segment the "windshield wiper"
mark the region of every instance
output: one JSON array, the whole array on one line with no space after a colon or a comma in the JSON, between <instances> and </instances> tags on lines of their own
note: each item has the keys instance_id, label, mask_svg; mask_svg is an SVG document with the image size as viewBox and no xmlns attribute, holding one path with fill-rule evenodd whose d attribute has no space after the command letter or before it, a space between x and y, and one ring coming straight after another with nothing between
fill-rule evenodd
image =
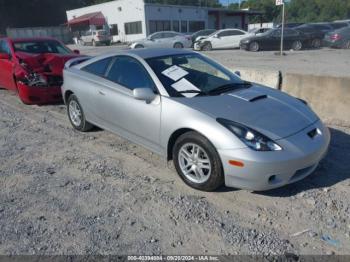
<instances>
[{"instance_id":1,"label":"windshield wiper","mask_svg":"<svg viewBox=\"0 0 350 262\"><path fill-rule=\"evenodd\" d=\"M189 93L193 93L203 95L207 95L207 93L203 91L199 90L184 90L182 91L178 91L178 93L182 94Z\"/></svg>"},{"instance_id":2,"label":"windshield wiper","mask_svg":"<svg viewBox=\"0 0 350 262\"><path fill-rule=\"evenodd\" d=\"M247 81L242 81L244 82L234 83L226 84L218 87L209 91L208 94L212 95L219 94L233 90L239 89L243 87L248 87L252 85L251 83Z\"/></svg>"}]
</instances>

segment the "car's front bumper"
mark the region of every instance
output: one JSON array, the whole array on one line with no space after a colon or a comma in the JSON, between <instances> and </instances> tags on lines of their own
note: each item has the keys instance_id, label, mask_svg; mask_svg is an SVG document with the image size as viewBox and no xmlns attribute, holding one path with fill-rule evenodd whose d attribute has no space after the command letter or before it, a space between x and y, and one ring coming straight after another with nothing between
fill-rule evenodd
<instances>
[{"instance_id":1,"label":"car's front bumper","mask_svg":"<svg viewBox=\"0 0 350 262\"><path fill-rule=\"evenodd\" d=\"M280 187L300 180L313 173L321 160L327 152L330 141L330 131L320 122L288 138L276 141L283 149L282 151L266 152L258 152L248 148L233 150L218 150L220 156L222 161L225 175L225 182L226 186L239 188L256 191L262 191ZM313 138L308 137L308 132L316 128L322 132ZM237 167L229 164L230 159L244 163L244 167Z\"/></svg>"},{"instance_id":2,"label":"car's front bumper","mask_svg":"<svg viewBox=\"0 0 350 262\"><path fill-rule=\"evenodd\" d=\"M195 42L194 45L193 49L197 51L201 51L203 46L203 43L201 42Z\"/></svg>"},{"instance_id":3,"label":"car's front bumper","mask_svg":"<svg viewBox=\"0 0 350 262\"><path fill-rule=\"evenodd\" d=\"M248 50L249 48L249 43L246 43L240 42L240 49L244 50Z\"/></svg>"},{"instance_id":4,"label":"car's front bumper","mask_svg":"<svg viewBox=\"0 0 350 262\"><path fill-rule=\"evenodd\" d=\"M18 90L20 99L26 104L50 104L59 103L63 101L61 91L61 87L59 86L41 87L31 87L20 82L17 83L18 87Z\"/></svg>"}]
</instances>

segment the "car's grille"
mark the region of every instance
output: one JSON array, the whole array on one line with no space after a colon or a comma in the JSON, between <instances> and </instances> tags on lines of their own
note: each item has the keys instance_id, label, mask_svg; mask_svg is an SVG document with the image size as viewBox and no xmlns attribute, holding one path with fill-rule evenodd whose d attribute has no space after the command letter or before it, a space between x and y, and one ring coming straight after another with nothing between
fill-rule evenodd
<instances>
[{"instance_id":1,"label":"car's grille","mask_svg":"<svg viewBox=\"0 0 350 262\"><path fill-rule=\"evenodd\" d=\"M63 77L61 76L55 76L49 75L48 77L47 75L48 86L58 86L58 87L62 86L63 82Z\"/></svg>"}]
</instances>

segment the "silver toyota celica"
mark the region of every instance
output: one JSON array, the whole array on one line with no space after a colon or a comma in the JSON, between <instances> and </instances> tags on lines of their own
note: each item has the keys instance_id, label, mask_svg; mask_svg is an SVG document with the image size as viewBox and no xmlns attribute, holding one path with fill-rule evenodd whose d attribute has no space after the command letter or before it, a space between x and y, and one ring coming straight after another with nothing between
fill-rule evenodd
<instances>
[{"instance_id":1,"label":"silver toyota celica","mask_svg":"<svg viewBox=\"0 0 350 262\"><path fill-rule=\"evenodd\" d=\"M223 185L257 191L268 190L301 180L312 173L326 153L330 142L330 134L328 129L305 102L273 89L244 81L229 70L203 55L191 51L172 49L138 49L102 55L85 61L81 58L69 61L64 70L64 82L62 92L67 108L69 119L74 128L80 131L87 131L96 126L106 129L143 146L173 161L178 173L185 183L196 189L211 191Z\"/></svg>"}]
</instances>

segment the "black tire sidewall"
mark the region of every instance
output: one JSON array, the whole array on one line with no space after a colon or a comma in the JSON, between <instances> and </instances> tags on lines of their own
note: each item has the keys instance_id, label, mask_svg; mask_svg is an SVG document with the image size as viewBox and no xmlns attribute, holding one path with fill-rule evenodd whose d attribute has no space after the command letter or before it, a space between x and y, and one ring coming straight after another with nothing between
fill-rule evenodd
<instances>
[{"instance_id":1,"label":"black tire sidewall","mask_svg":"<svg viewBox=\"0 0 350 262\"><path fill-rule=\"evenodd\" d=\"M69 120L71 124L75 129L80 131L85 132L91 129L92 127L92 125L86 121L84 112L82 107L77 98L74 94L73 94L69 96L67 103L67 112ZM78 126L75 125L72 121L70 116L69 107L71 101L75 101L79 106L81 113L81 124Z\"/></svg>"},{"instance_id":2,"label":"black tire sidewall","mask_svg":"<svg viewBox=\"0 0 350 262\"><path fill-rule=\"evenodd\" d=\"M255 52L259 51L260 47L259 43L254 41L255 42L250 43L249 47L249 51ZM252 48L253 45L257 45L257 48L255 49Z\"/></svg>"},{"instance_id":3,"label":"black tire sidewall","mask_svg":"<svg viewBox=\"0 0 350 262\"><path fill-rule=\"evenodd\" d=\"M188 132L179 137L175 143L173 150L173 160L176 170L181 178L185 183L193 188L204 191L213 191L224 184L224 175L221 160L215 148L207 138L196 132ZM211 173L209 179L205 182L200 184L190 181L182 172L179 163L178 153L182 146L188 143L192 143L196 144L206 151L211 163Z\"/></svg>"},{"instance_id":4,"label":"black tire sidewall","mask_svg":"<svg viewBox=\"0 0 350 262\"><path fill-rule=\"evenodd\" d=\"M178 42L174 44L174 48L182 49L183 48L183 44Z\"/></svg>"},{"instance_id":5,"label":"black tire sidewall","mask_svg":"<svg viewBox=\"0 0 350 262\"><path fill-rule=\"evenodd\" d=\"M299 40L297 40L293 42L292 45L292 49L296 51L300 51L302 48L302 42ZM296 49L295 47L298 45L300 44L300 48Z\"/></svg>"}]
</instances>

